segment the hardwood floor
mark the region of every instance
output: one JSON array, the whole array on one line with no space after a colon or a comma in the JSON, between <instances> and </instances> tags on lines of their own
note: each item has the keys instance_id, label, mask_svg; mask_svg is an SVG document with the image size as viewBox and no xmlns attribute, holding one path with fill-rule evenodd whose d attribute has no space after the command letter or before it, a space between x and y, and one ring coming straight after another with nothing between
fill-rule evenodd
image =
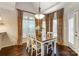
<instances>
[{"instance_id":1,"label":"hardwood floor","mask_svg":"<svg viewBox=\"0 0 79 59\"><path fill-rule=\"evenodd\" d=\"M57 52L59 56L77 56L77 53L76 53L69 47L62 45L57 45Z\"/></svg>"},{"instance_id":2,"label":"hardwood floor","mask_svg":"<svg viewBox=\"0 0 79 59\"><path fill-rule=\"evenodd\" d=\"M11 46L3 48L2 49L0 52L0 55L3 56L22 56L27 55L28 57L28 55L25 50L26 49L22 49L24 48L20 45L16 46L15 44L15 46Z\"/></svg>"},{"instance_id":3,"label":"hardwood floor","mask_svg":"<svg viewBox=\"0 0 79 59\"><path fill-rule=\"evenodd\" d=\"M0 52L0 56L30 56L30 53L27 53L26 48L25 50L25 45L21 46L22 45L14 45L16 46L11 46L3 48L2 49ZM57 45L57 54L55 55L60 56L77 56L77 54L70 48L66 46L61 45ZM34 52L34 54L35 54L35 53Z\"/></svg>"}]
</instances>

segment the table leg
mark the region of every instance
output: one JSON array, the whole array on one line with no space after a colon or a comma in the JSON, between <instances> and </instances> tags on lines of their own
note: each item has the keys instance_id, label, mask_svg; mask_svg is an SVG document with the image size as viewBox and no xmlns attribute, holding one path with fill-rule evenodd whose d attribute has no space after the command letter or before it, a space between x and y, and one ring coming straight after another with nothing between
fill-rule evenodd
<instances>
[{"instance_id":1,"label":"table leg","mask_svg":"<svg viewBox=\"0 0 79 59\"><path fill-rule=\"evenodd\" d=\"M54 54L56 54L56 41L54 41Z\"/></svg>"},{"instance_id":2,"label":"table leg","mask_svg":"<svg viewBox=\"0 0 79 59\"><path fill-rule=\"evenodd\" d=\"M41 43L41 56L44 56L44 44Z\"/></svg>"}]
</instances>

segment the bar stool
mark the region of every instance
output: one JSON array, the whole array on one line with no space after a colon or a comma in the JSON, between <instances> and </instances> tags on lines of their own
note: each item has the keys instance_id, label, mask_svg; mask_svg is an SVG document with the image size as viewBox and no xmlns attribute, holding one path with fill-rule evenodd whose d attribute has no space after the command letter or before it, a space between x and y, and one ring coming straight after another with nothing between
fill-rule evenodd
<instances>
[{"instance_id":1,"label":"bar stool","mask_svg":"<svg viewBox=\"0 0 79 59\"><path fill-rule=\"evenodd\" d=\"M34 51L36 50L36 57L37 55L37 43L32 37L31 44L31 56L32 56ZM34 43L34 41L35 41L35 42Z\"/></svg>"},{"instance_id":2,"label":"bar stool","mask_svg":"<svg viewBox=\"0 0 79 59\"><path fill-rule=\"evenodd\" d=\"M54 50L54 49L52 45L53 45L52 42L46 42L48 43L44 43L45 48L46 46L45 50L46 48L45 52L46 54L44 55L48 55L49 51L49 48L50 44L53 52Z\"/></svg>"},{"instance_id":3,"label":"bar stool","mask_svg":"<svg viewBox=\"0 0 79 59\"><path fill-rule=\"evenodd\" d=\"M27 47L26 45L27 52L30 52L30 48L31 50L30 45L30 36L28 36L27 39Z\"/></svg>"}]
</instances>

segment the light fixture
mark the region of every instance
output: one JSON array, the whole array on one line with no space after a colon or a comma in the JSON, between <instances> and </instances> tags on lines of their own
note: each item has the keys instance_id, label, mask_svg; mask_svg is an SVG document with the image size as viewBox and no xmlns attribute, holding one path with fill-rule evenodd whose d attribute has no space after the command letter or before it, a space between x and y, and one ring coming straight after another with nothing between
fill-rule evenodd
<instances>
[{"instance_id":1,"label":"light fixture","mask_svg":"<svg viewBox=\"0 0 79 59\"><path fill-rule=\"evenodd\" d=\"M41 14L40 2L39 3L39 10L38 8L39 12L39 13L35 15L36 20L37 19L41 19L40 20L44 18L46 16L43 14Z\"/></svg>"},{"instance_id":2,"label":"light fixture","mask_svg":"<svg viewBox=\"0 0 79 59\"><path fill-rule=\"evenodd\" d=\"M0 18L0 22L2 20L1 16Z\"/></svg>"},{"instance_id":3,"label":"light fixture","mask_svg":"<svg viewBox=\"0 0 79 59\"><path fill-rule=\"evenodd\" d=\"M4 25L4 23L2 21L2 17L0 17L0 25Z\"/></svg>"}]
</instances>

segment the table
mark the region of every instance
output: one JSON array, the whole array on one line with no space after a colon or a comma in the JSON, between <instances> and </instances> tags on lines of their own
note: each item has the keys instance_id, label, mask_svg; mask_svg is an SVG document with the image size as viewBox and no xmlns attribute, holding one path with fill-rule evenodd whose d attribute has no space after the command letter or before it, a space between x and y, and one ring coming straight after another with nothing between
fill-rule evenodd
<instances>
[{"instance_id":1,"label":"table","mask_svg":"<svg viewBox=\"0 0 79 59\"><path fill-rule=\"evenodd\" d=\"M44 56L44 52L45 48L44 50L44 44L47 43L54 42L54 54L56 54L56 38L52 38L52 39L42 41L38 40L34 40L35 42L34 46L32 43L32 45L31 52L32 50L31 54L32 56L33 50L34 48L36 51L36 56L38 56L39 55L37 49L38 51L38 46L37 48L38 44L37 43L41 44L40 45L41 53L40 52L41 56Z\"/></svg>"}]
</instances>

